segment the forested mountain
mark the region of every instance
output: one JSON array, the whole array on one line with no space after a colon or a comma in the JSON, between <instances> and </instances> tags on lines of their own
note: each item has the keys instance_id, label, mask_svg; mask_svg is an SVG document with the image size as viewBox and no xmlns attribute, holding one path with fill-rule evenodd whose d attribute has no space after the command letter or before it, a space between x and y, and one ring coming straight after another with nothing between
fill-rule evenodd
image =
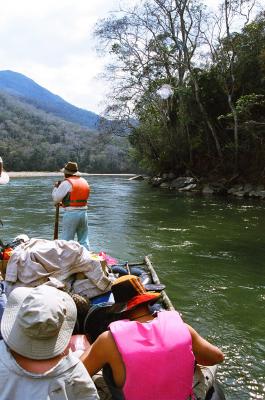
<instances>
[{"instance_id":1,"label":"forested mountain","mask_svg":"<svg viewBox=\"0 0 265 400\"><path fill-rule=\"evenodd\" d=\"M66 120L94 130L97 129L100 117L95 113L78 108L67 102L60 97L52 93L39 85L27 77L19 73L7 70L5 71L0 71L0 90L8 93L32 105L37 108L52 114Z\"/></svg>"},{"instance_id":2,"label":"forested mountain","mask_svg":"<svg viewBox=\"0 0 265 400\"><path fill-rule=\"evenodd\" d=\"M58 170L69 160L73 160L78 162L80 170L86 172L98 172L102 173L117 172L131 172L135 169L128 160L129 147L127 138L114 137L108 133L105 133L83 127L77 124L71 123L40 110L5 92L0 91L0 154L4 160L5 169L15 171L54 171Z\"/></svg>"}]
</instances>

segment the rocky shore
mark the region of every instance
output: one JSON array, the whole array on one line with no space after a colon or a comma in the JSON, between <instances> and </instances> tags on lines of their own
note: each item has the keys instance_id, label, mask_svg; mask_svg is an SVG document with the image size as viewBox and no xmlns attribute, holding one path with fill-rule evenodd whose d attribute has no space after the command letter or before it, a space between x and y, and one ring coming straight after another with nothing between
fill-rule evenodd
<instances>
[{"instance_id":1,"label":"rocky shore","mask_svg":"<svg viewBox=\"0 0 265 400\"><path fill-rule=\"evenodd\" d=\"M146 177L142 175L128 174L102 174L82 173L83 176L122 176L126 177L130 180L140 180L147 179L150 184L154 187L170 190L181 193L182 192L207 195L217 195L234 196L238 198L254 198L265 199L265 185L261 184L241 183L235 183L230 180L223 178L215 181L207 182L203 179L199 179L189 176L176 177L173 173L165 174L160 176ZM7 172L10 178L50 176L63 176L63 173L59 172L43 172L37 171L33 172L25 171L19 172Z\"/></svg>"},{"instance_id":2,"label":"rocky shore","mask_svg":"<svg viewBox=\"0 0 265 400\"><path fill-rule=\"evenodd\" d=\"M163 174L162 176L157 176L149 178L149 182L152 186L170 190L178 192L186 192L199 193L205 195L221 195L234 196L238 198L254 198L265 199L265 187L263 184L259 184L255 185L250 183L234 183L224 178L222 179L211 182L206 182L189 176L177 177L172 173L167 174Z\"/></svg>"}]
</instances>

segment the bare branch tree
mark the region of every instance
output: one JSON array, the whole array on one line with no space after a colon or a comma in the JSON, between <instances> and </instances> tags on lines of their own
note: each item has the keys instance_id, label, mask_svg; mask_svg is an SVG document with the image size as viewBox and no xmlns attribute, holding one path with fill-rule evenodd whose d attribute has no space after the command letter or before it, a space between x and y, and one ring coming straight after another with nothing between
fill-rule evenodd
<instances>
[{"instance_id":1,"label":"bare branch tree","mask_svg":"<svg viewBox=\"0 0 265 400\"><path fill-rule=\"evenodd\" d=\"M236 80L234 70L235 64L237 57L235 42L236 38L235 32L245 27L249 21L256 4L256 0L224 0L219 7L219 13L214 16L214 20L209 31L204 35L206 42L209 46L212 62L218 66L219 75L221 79L223 87L226 93L228 104L232 114L234 123L234 166L236 172L238 168L239 144L238 125L238 117L234 97L236 85Z\"/></svg>"}]
</instances>

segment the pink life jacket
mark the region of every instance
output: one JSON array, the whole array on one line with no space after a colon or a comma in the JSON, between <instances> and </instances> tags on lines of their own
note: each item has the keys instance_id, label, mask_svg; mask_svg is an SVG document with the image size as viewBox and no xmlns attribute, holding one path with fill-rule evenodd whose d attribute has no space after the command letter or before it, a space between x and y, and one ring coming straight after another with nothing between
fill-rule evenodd
<instances>
[{"instance_id":1,"label":"pink life jacket","mask_svg":"<svg viewBox=\"0 0 265 400\"><path fill-rule=\"evenodd\" d=\"M151 400L155 399L164 400L186 400L192 398L192 387L195 359L192 350L192 341L190 333L180 316L176 311L164 311L158 313L158 317L150 322L144 323L126 320L122 320L111 323L109 327L124 363L126 371L126 380L122 390L126 400Z\"/></svg>"}]
</instances>

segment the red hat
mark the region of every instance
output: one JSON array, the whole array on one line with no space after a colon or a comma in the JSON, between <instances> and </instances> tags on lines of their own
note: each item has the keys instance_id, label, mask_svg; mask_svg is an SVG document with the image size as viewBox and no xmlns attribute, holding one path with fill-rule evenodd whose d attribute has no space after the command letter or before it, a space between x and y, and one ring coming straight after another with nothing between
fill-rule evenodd
<instances>
[{"instance_id":1,"label":"red hat","mask_svg":"<svg viewBox=\"0 0 265 400\"><path fill-rule=\"evenodd\" d=\"M136 307L141 304L148 303L155 303L161 295L160 293L152 292L147 292L145 288L138 277L133 275L124 275L113 282L111 289L114 297L115 303L125 303L125 305L121 312L127 311L132 309Z\"/></svg>"}]
</instances>

